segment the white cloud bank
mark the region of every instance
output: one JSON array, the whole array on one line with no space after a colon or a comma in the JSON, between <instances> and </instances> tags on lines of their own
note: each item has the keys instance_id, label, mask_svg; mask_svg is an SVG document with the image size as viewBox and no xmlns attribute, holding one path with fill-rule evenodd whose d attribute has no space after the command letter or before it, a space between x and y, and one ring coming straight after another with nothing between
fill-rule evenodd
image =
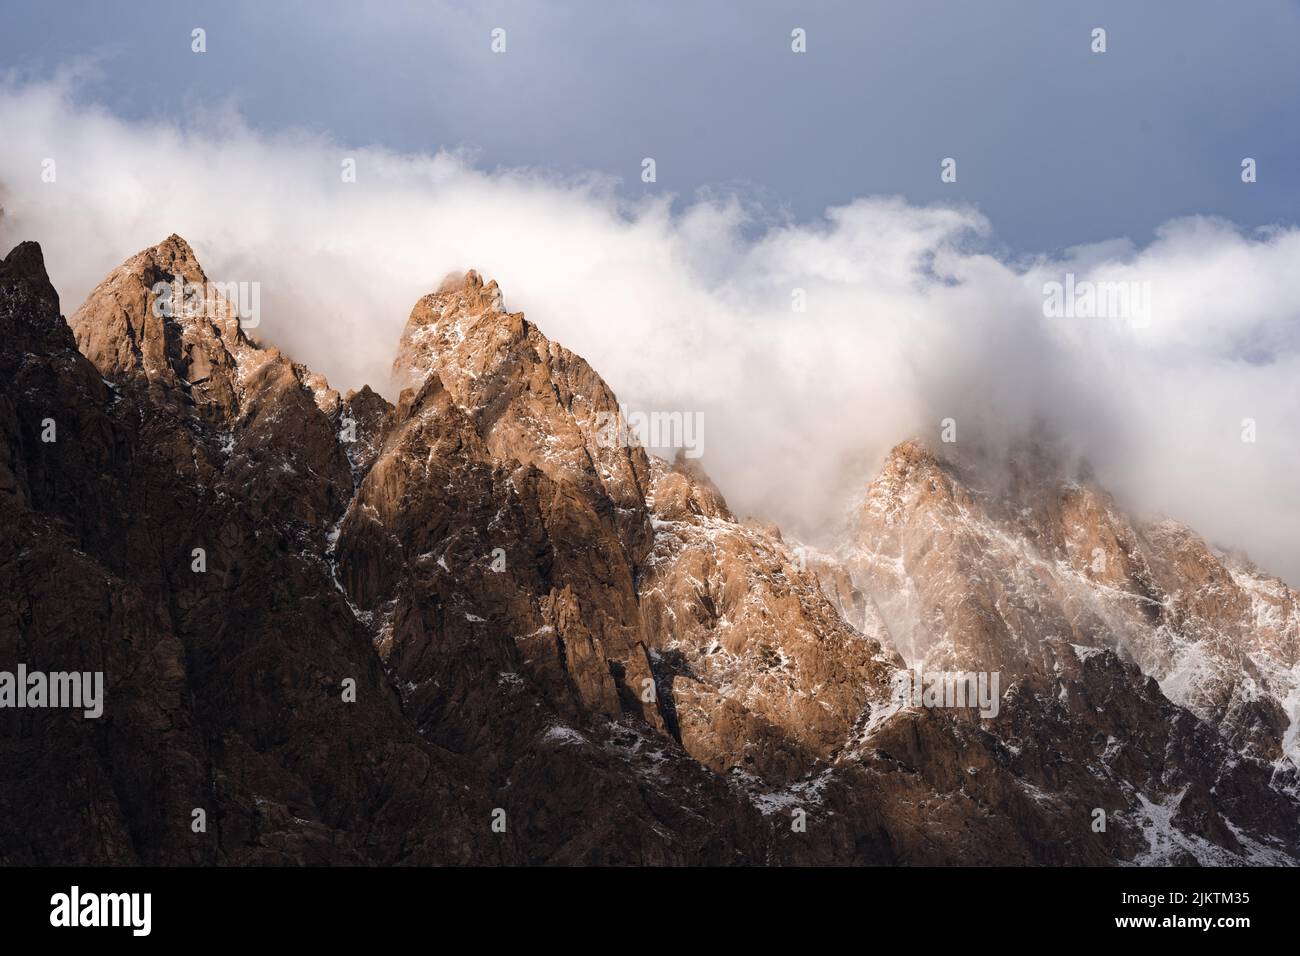
<instances>
[{"instance_id":1,"label":"white cloud bank","mask_svg":"<svg viewBox=\"0 0 1300 956\"><path fill-rule=\"evenodd\" d=\"M825 533L893 444L913 434L935 439L943 418L956 418L959 444L1002 440L1042 422L1133 507L1185 520L1215 542L1244 548L1263 566L1300 584L1300 231L1288 227L1246 232L1227 222L1198 218L1168 222L1144 248L1123 239L1072 250L1064 257L1009 262L987 252L992 226L973 208L914 207L899 199L874 197L831 209L819 223L755 226L759 212L736 200L700 201L673 212L665 196L628 204L603 179L563 180L532 170L483 171L462 155L417 156L341 145L309 133L257 133L231 111L199 111L179 123L128 123L77 101L72 79L0 86L0 243L37 239L70 314L99 279L128 256L174 232L187 237L213 280L261 282L263 321L257 333L346 388L367 382L389 394L388 367L411 304L449 272L473 267L500 282L507 303L594 364L630 409L705 412L705 464L735 507L812 538ZM1044 316L1043 286L1068 272L1078 280L1149 283L1150 322ZM356 159L356 183L342 182L341 162ZM56 182L42 182L43 160L55 160ZM1256 421L1257 441L1241 441L1246 418ZM796 288L806 295L806 313L791 309Z\"/></svg>"}]
</instances>

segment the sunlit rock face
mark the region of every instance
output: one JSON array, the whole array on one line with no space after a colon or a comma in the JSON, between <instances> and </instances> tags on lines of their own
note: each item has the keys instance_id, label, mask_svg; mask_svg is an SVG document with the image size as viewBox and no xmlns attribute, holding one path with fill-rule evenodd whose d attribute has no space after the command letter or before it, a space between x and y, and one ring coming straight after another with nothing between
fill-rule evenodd
<instances>
[{"instance_id":1,"label":"sunlit rock face","mask_svg":"<svg viewBox=\"0 0 1300 956\"><path fill-rule=\"evenodd\" d=\"M240 308L211 284L185 240L172 236L114 269L67 322L34 243L19 246L0 265L0 594L0 666L104 672L106 717L101 723L54 710L2 710L0 802L0 863L946 863L1297 862L1297 597L1279 581L1173 523L1143 523L1038 442L988 462L903 442L871 477L836 542L816 549L732 512L699 459L659 460L622 438L616 395L583 359L550 340L475 272L453 277L415 303L395 353L394 381L344 395L241 325ZM950 674L970 675L983 700L945 699ZM191 826L195 807L210 821L202 839ZM174 287L205 290L177 304Z\"/></svg>"}]
</instances>

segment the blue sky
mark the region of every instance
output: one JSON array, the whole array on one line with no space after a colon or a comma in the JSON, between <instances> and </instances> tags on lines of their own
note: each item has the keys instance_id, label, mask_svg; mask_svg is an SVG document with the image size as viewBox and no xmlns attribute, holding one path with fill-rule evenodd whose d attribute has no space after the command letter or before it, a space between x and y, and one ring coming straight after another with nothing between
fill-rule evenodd
<instances>
[{"instance_id":1,"label":"blue sky","mask_svg":"<svg viewBox=\"0 0 1300 956\"><path fill-rule=\"evenodd\" d=\"M736 193L761 203L769 217L807 221L860 195L900 194L912 202L972 202L993 222L993 243L1007 254L1048 252L1120 235L1145 245L1158 223L1187 213L1222 215L1246 227L1300 221L1300 54L1300 6L1292 0L1225 2L1017 2L609 3L356 3L16 2L5 0L0 63L23 80L40 79L77 57L95 57L100 75L78 93L129 119L181 120L194 105L231 103L259 130L305 127L356 147L375 144L412 152L471 146L482 168L533 166L568 175L590 171L618 178L626 196L652 189L690 201L701 194ZM941 184L937 164L948 155L958 160L958 183ZM656 158L659 182L648 188L638 178L643 156ZM1242 185L1238 165L1248 155L1259 163L1259 183ZM208 53L192 54L188 34L197 25L208 31ZM488 35L495 26L507 29L507 53L491 54ZM807 30L808 53L790 52L790 29ZM1107 53L1090 52L1091 29L1107 29Z\"/></svg>"}]
</instances>

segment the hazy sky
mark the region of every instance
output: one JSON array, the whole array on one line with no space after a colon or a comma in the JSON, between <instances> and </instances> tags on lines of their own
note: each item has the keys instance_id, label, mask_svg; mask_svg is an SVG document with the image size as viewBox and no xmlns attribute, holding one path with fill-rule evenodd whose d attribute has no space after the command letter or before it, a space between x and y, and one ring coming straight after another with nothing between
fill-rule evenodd
<instances>
[{"instance_id":1,"label":"hazy sky","mask_svg":"<svg viewBox=\"0 0 1300 956\"><path fill-rule=\"evenodd\" d=\"M1144 244L1161 221L1189 213L1222 215L1244 225L1300 221L1300 5L1294 0L1128 0L1073 3L1021 0L768 3L496 2L241 2L4 0L0 64L39 77L77 56L96 55L103 75L80 92L126 118L180 119L194 103L231 102L256 129L306 127L347 143L415 152L472 146L482 167L533 165L566 174L593 171L619 178L628 195L641 193L640 160L649 155L658 161L657 191L694 199L697 190L734 191L763 202L766 215L808 220L857 197L885 192L916 201L973 202L995 225L994 241L1012 253L1043 252L1120 235ZM1246 155L1259 160L1259 183L1244 188L1237 167ZM958 159L958 183L940 184L937 165L944 156ZM207 31L208 53L192 55L188 35L198 25ZM807 54L790 52L790 30L807 30ZM1107 29L1107 53L1089 51L1093 27ZM506 54L491 53L489 33L506 29Z\"/></svg>"}]
</instances>

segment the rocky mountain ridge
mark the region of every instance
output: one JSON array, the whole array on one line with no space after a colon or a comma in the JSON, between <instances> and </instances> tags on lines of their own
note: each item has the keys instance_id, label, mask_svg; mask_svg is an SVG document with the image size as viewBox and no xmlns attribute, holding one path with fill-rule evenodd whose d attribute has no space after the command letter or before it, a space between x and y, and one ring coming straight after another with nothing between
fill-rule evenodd
<instances>
[{"instance_id":1,"label":"rocky mountain ridge","mask_svg":"<svg viewBox=\"0 0 1300 956\"><path fill-rule=\"evenodd\" d=\"M0 266L2 576L10 612L0 622L0 666L103 669L108 687L105 720L83 720L58 711L1 711L0 861L137 863L1008 863L1295 862L1300 856L1296 766L1298 602L1282 582L1215 554L1185 527L1135 523L1090 483L1028 468L994 491L915 441L899 445L868 489L834 553L805 549L736 516L695 461L666 462L601 440L600 417L619 414L615 395L583 359L550 340L473 271L416 302L396 352L397 403L365 388L342 397L320 376L243 334L230 302L208 295L197 310L157 307L159 283L210 286L189 245L174 235L114 270L65 324L35 244L19 245ZM1000 673L1000 714L917 705L898 689L909 669ZM58 441L41 441L43 421L57 423Z\"/></svg>"}]
</instances>

